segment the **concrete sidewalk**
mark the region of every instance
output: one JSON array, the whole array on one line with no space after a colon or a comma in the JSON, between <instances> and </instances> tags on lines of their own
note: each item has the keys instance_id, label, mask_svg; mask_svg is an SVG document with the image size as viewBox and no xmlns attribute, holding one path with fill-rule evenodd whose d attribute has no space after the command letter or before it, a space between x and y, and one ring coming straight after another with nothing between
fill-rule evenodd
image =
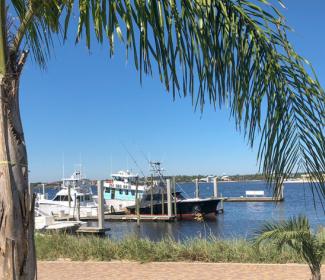
<instances>
[{"instance_id":1,"label":"concrete sidewalk","mask_svg":"<svg viewBox=\"0 0 325 280\"><path fill-rule=\"evenodd\" d=\"M243 264L221 263L186 263L182 262L172 263L165 262L140 264L135 262L80 262L62 261L46 262L40 261L38 264L38 279L43 280L55 280L62 279L81 280L92 279L97 280L112 279L117 280L121 279L132 280L148 279L152 280L161 279L178 279L191 280L204 279L208 280L213 279L223 279L262 280L305 280L310 279L310 273L307 265L295 264ZM321 272L325 275L325 267Z\"/></svg>"}]
</instances>

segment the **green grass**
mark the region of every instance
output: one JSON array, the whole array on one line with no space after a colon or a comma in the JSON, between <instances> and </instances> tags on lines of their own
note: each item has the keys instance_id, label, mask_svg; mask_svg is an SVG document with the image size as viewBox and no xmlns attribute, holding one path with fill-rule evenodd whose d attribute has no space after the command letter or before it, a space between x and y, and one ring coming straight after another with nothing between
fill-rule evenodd
<instances>
[{"instance_id":1,"label":"green grass","mask_svg":"<svg viewBox=\"0 0 325 280\"><path fill-rule=\"evenodd\" d=\"M103 238L54 234L55 235L36 235L36 242L37 256L39 260L45 260L70 259L76 261L94 260L99 261L122 260L129 260L142 262L163 261L189 261L212 262L230 262L253 263L303 263L302 259L294 252L290 248L286 248L280 253L270 244L265 245L258 249L246 240L221 240L213 238L205 239L193 239L182 242L178 242L171 239L166 239L159 242L154 242L144 239L140 239L133 237L128 237L120 241Z\"/></svg>"}]
</instances>

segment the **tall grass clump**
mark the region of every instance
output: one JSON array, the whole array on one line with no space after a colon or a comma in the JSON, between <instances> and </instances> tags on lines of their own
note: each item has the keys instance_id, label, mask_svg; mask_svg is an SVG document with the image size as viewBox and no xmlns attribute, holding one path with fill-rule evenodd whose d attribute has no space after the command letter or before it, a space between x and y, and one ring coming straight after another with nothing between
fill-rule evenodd
<instances>
[{"instance_id":1,"label":"tall grass clump","mask_svg":"<svg viewBox=\"0 0 325 280\"><path fill-rule=\"evenodd\" d=\"M154 242L147 239L142 239L132 236L127 237L121 240L113 240L106 238L102 238L91 236L74 236L58 234L36 235L36 244L37 256L39 260L47 260L70 259L74 261L81 260L79 261L94 260L99 261L126 260L143 262L180 261L221 262L265 263L299 263L303 261L299 255L289 248L286 249L279 253L271 244L264 244L257 249L252 243L244 239L220 240L213 237L206 239L189 239L182 242L175 241L171 238L167 238L157 242Z\"/></svg>"}]
</instances>

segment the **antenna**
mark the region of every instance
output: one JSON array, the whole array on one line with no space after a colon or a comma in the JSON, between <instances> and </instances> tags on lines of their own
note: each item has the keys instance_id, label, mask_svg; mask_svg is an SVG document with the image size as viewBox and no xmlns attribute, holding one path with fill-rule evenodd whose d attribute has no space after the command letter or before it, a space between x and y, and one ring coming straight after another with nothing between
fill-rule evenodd
<instances>
[{"instance_id":1,"label":"antenna","mask_svg":"<svg viewBox=\"0 0 325 280\"><path fill-rule=\"evenodd\" d=\"M130 152L128 150L125 145L121 142L121 144L125 150L128 154L129 156L137 167L145 179L146 181L146 177L140 166L139 166L137 162Z\"/></svg>"},{"instance_id":2,"label":"antenna","mask_svg":"<svg viewBox=\"0 0 325 280\"><path fill-rule=\"evenodd\" d=\"M111 175L112 173L113 175L112 162L112 155L110 155L110 177Z\"/></svg>"},{"instance_id":3,"label":"antenna","mask_svg":"<svg viewBox=\"0 0 325 280\"><path fill-rule=\"evenodd\" d=\"M63 151L62 158L62 179L66 178L65 177L65 156Z\"/></svg>"}]
</instances>

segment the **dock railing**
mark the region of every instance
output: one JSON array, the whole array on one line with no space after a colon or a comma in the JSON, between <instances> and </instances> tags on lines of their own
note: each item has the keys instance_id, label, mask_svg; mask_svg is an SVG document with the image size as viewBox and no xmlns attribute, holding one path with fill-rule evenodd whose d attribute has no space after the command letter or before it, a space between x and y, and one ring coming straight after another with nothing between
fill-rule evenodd
<instances>
[{"instance_id":1,"label":"dock railing","mask_svg":"<svg viewBox=\"0 0 325 280\"><path fill-rule=\"evenodd\" d=\"M263 190L247 190L245 193L246 197L253 196L253 197L260 196L264 196L265 194Z\"/></svg>"}]
</instances>

